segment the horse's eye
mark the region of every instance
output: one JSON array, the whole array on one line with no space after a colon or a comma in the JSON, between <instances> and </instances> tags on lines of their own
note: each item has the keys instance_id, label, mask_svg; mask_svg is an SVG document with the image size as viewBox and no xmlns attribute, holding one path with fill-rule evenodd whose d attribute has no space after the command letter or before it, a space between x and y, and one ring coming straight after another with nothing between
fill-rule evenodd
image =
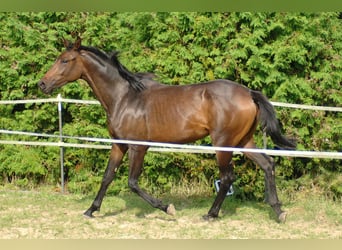
<instances>
[{"instance_id":1,"label":"horse's eye","mask_svg":"<svg viewBox=\"0 0 342 250\"><path fill-rule=\"evenodd\" d=\"M63 59L62 58L61 63L65 64L68 63L69 60L65 59Z\"/></svg>"}]
</instances>

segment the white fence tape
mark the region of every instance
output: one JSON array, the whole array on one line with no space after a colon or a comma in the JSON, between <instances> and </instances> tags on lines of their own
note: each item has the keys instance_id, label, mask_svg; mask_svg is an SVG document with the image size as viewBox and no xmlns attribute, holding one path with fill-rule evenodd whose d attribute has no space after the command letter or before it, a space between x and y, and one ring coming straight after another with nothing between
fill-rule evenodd
<instances>
[{"instance_id":1,"label":"white fence tape","mask_svg":"<svg viewBox=\"0 0 342 250\"><path fill-rule=\"evenodd\" d=\"M277 102L271 102L273 106L281 107L292 108L302 109L313 110L327 111L334 112L342 112L342 107L337 107L319 106L304 105L300 104L293 104Z\"/></svg>"},{"instance_id":2,"label":"white fence tape","mask_svg":"<svg viewBox=\"0 0 342 250\"><path fill-rule=\"evenodd\" d=\"M232 151L244 153L244 152L263 153L274 156L300 157L313 158L323 158L342 159L342 152L303 151L283 150L259 149L236 148L228 147L219 147L195 145L190 145L166 143L128 140L119 140L98 138L67 136L56 135L35 133L19 131L13 131L0 129L0 133L7 134L11 134L51 138L58 138L59 142L26 141L0 140L0 144L30 145L37 146L71 147L103 149L110 149L111 145L104 145L77 143L71 143L63 142L63 139L69 139L92 142L97 142L110 144L115 143L129 144L150 146L150 151L167 152L203 153L214 153L217 151ZM62 98L59 94L56 98L29 100L16 100L0 101L0 104L6 104L51 103L65 103L88 104L101 104L95 100L79 100ZM290 108L294 108L338 112L342 112L342 108L338 107L311 106L307 105L291 104L275 102L271 102L274 106Z\"/></svg>"},{"instance_id":3,"label":"white fence tape","mask_svg":"<svg viewBox=\"0 0 342 250\"><path fill-rule=\"evenodd\" d=\"M203 153L214 153L217 151L241 152L242 153L248 152L253 153L262 153L274 156L301 157L310 158L327 158L342 159L342 152L333 152L311 151L276 150L268 149L254 149L244 148L222 147L195 145L180 144L166 143L130 140L122 140L99 138L86 137L64 136L34 133L18 131L0 130L0 133L21 135L42 137L79 140L84 141L105 143L110 144L114 143L121 144L126 144L150 146L150 151L167 152ZM67 147L92 148L99 149L110 149L111 145L82 144L76 143L69 143L61 141L57 142L20 141L6 140L0 140L0 144L32 145L50 146Z\"/></svg>"},{"instance_id":4,"label":"white fence tape","mask_svg":"<svg viewBox=\"0 0 342 250\"><path fill-rule=\"evenodd\" d=\"M3 104L3 105L8 104L27 104L48 103L60 103L58 102L64 103L85 104L95 104L100 105L100 102L96 100L87 100L69 99L61 97L59 95L55 98L41 99L19 100L0 100L0 105ZM342 107L335 107L321 106L309 105L297 104L293 104L278 102L271 102L272 105L277 107L294 108L300 109L315 110L325 111L336 112L342 112Z\"/></svg>"}]
</instances>

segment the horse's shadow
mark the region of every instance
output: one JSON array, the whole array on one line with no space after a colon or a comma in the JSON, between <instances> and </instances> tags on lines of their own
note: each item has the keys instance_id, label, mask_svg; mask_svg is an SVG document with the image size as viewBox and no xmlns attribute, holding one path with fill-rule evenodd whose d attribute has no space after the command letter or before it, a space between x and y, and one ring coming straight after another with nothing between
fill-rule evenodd
<instances>
[{"instance_id":1,"label":"horse's shadow","mask_svg":"<svg viewBox=\"0 0 342 250\"><path fill-rule=\"evenodd\" d=\"M163 203L168 204L173 203L177 212L175 217L167 215L163 212L152 207L139 197L132 194L127 195L120 195L115 197L125 204L122 207L110 209L106 208L107 212L100 213L95 215L96 218L103 218L117 216L123 213L130 212L134 213L137 218L145 219L150 218L155 218L167 221L174 221L178 219L177 213L183 214L183 211L186 215L188 209L190 215L195 208L202 211L203 211L203 217L209 210L216 195L208 196L204 196L194 195L181 197L181 196L168 195L167 198L163 197ZM264 203L257 201L242 201L233 197L227 197L222 205L219 219L224 219L238 214L240 209L247 207L265 212L265 210L268 212L270 219L277 219L271 207Z\"/></svg>"}]
</instances>

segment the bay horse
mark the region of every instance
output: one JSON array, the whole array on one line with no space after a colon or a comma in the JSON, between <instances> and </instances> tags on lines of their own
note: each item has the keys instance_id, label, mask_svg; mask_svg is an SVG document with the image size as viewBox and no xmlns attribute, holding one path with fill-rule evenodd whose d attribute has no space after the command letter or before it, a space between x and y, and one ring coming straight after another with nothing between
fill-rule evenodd
<instances>
[{"instance_id":1,"label":"bay horse","mask_svg":"<svg viewBox=\"0 0 342 250\"><path fill-rule=\"evenodd\" d=\"M149 74L131 72L119 62L118 53L107 54L95 47L81 45L81 40L78 36L74 43L63 39L66 50L60 54L53 65L37 84L46 95L67 83L82 79L87 82L106 112L109 133L112 138L116 139L174 143L190 143L209 135L214 146L256 148L253 138L258 122L277 146L282 148L295 149L295 143L281 134L280 126L275 114L274 108L263 94L228 80L216 80L196 84L172 86L156 82ZM120 144L114 143L111 148L110 157L97 195L89 209L83 214L88 217L93 217L93 213L99 210L108 187L114 178L123 158L128 150L129 172L128 184L131 190L136 193L153 207L172 215L176 213L173 204L166 205L140 188L138 184L138 179L142 172L144 157L149 146ZM261 167L265 173L265 188L267 192L266 199L275 212L279 222L284 222L287 214L281 208L281 204L277 195L275 179L275 168L273 160L265 154L245 152L245 155ZM220 209L229 188L235 179L232 162L232 152L216 151L216 157L220 175L220 189L210 209L204 218L209 219L218 217Z\"/></svg>"}]
</instances>

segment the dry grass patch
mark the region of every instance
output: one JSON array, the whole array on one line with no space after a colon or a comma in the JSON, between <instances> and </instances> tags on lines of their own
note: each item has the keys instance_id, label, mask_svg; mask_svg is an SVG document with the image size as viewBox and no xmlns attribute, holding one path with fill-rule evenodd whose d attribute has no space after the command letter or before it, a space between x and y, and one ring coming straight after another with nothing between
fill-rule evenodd
<instances>
[{"instance_id":1,"label":"dry grass patch","mask_svg":"<svg viewBox=\"0 0 342 250\"><path fill-rule=\"evenodd\" d=\"M318 196L298 193L295 198L284 202L284 208L289 214L286 224L279 224L274 221L272 210L265 203L237 201L231 198L226 199L222 208L221 217L213 221L203 221L202 216L208 211L213 199L212 195L189 194L184 196L164 195L163 199L173 203L177 210L176 216L172 217L151 207L134 194L127 194L120 196L106 196L101 211L95 214L96 219L86 219L82 214L92 202L93 197L68 194L64 195L50 191L23 191L0 188L0 197L2 201L0 207L0 237L4 239L29 238L50 239L99 239L103 238L118 239L254 239L304 239L308 238L329 239L342 239L342 233L341 202L334 202Z\"/></svg>"}]
</instances>

